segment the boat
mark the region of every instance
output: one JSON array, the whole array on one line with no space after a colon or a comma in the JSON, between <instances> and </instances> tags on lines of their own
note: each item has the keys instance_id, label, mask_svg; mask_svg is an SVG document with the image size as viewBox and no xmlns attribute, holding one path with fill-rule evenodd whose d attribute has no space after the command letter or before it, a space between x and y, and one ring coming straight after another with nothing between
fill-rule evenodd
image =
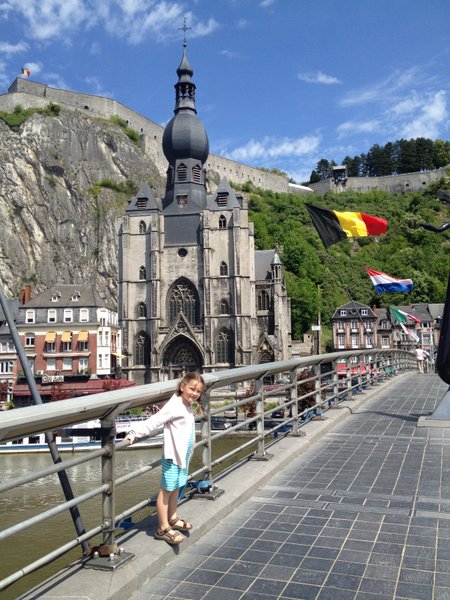
<instances>
[{"instance_id":1,"label":"boat","mask_svg":"<svg viewBox=\"0 0 450 600\"><path fill-rule=\"evenodd\" d=\"M75 452L86 451L101 447L100 419L74 425L70 428L66 428L53 432L54 438L59 452ZM25 453L48 452L48 446L45 440L45 432L39 434L26 436L0 444L0 454L20 454ZM138 423L145 420L148 416L122 415L116 418L116 443L122 441L128 432ZM139 449L159 447L163 445L163 433L161 432L153 436L139 441L133 444L129 449Z\"/></svg>"}]
</instances>

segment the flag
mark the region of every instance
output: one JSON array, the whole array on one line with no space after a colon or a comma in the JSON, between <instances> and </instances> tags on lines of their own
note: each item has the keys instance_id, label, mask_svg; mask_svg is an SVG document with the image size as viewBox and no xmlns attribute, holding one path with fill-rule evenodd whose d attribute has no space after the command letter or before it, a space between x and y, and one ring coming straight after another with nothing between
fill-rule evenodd
<instances>
[{"instance_id":1,"label":"flag","mask_svg":"<svg viewBox=\"0 0 450 600\"><path fill-rule=\"evenodd\" d=\"M416 343L420 342L420 338L416 335L417 334L408 328L402 323L400 323L400 325L402 329L405 333L413 338Z\"/></svg>"},{"instance_id":2,"label":"flag","mask_svg":"<svg viewBox=\"0 0 450 600\"><path fill-rule=\"evenodd\" d=\"M401 324L401 323L405 323L407 320L411 320L417 323L421 323L421 320L406 312L394 307L390 306L389 309L391 316L395 317L396 320Z\"/></svg>"},{"instance_id":3,"label":"flag","mask_svg":"<svg viewBox=\"0 0 450 600\"><path fill-rule=\"evenodd\" d=\"M413 283L411 279L398 279L390 276L382 272L379 272L366 267L366 271L370 278L374 286L377 293L380 294L384 292L392 293L397 292L410 292L413 288Z\"/></svg>"},{"instance_id":4,"label":"flag","mask_svg":"<svg viewBox=\"0 0 450 600\"><path fill-rule=\"evenodd\" d=\"M27 76L28 78L31 74L31 73L28 69L24 68L21 68L21 74Z\"/></svg>"},{"instance_id":5,"label":"flag","mask_svg":"<svg viewBox=\"0 0 450 600\"><path fill-rule=\"evenodd\" d=\"M361 237L384 234L387 230L387 220L362 213L356 212L340 212L315 206L305 203L307 209L322 241L326 248L344 239L355 237Z\"/></svg>"}]
</instances>

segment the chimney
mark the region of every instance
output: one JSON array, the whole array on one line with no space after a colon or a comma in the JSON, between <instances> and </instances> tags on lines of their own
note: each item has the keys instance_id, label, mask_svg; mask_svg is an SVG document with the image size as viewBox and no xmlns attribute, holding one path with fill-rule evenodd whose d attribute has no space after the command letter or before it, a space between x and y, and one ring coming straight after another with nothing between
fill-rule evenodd
<instances>
[{"instance_id":1,"label":"chimney","mask_svg":"<svg viewBox=\"0 0 450 600\"><path fill-rule=\"evenodd\" d=\"M27 304L31 299L31 285L29 284L25 284L24 288L21 289L19 293L19 302L22 304Z\"/></svg>"}]
</instances>

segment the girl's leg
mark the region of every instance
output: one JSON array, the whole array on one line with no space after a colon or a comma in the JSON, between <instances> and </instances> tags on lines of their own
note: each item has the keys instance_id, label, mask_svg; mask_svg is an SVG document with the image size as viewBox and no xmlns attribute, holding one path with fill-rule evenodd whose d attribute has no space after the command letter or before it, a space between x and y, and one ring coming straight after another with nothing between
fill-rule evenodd
<instances>
[{"instance_id":1,"label":"girl's leg","mask_svg":"<svg viewBox=\"0 0 450 600\"><path fill-rule=\"evenodd\" d=\"M174 510L176 514L177 498L178 490L172 491L168 491L161 487L157 499L156 506L158 519L160 528L163 530L169 527L169 521ZM174 503L173 497L175 497L175 508L173 507Z\"/></svg>"},{"instance_id":2,"label":"girl's leg","mask_svg":"<svg viewBox=\"0 0 450 600\"><path fill-rule=\"evenodd\" d=\"M177 489L170 493L168 504L168 519L169 523L174 521L173 520L175 516L176 518L177 513L178 499L178 494L179 490Z\"/></svg>"}]
</instances>

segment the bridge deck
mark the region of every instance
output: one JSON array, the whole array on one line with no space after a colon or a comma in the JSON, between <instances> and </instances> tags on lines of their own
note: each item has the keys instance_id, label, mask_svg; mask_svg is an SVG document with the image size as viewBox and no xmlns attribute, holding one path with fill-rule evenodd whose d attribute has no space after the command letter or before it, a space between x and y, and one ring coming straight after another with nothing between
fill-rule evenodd
<instances>
[{"instance_id":1,"label":"bridge deck","mask_svg":"<svg viewBox=\"0 0 450 600\"><path fill-rule=\"evenodd\" d=\"M130 598L134 600L190 599L263 600L296 598L341 600L438 599L450 598L450 428L416 427L419 417L432 412L447 388L435 375L407 375L397 376L387 384L346 404L347 408L328 412L326 421L309 423L307 437L294 439L288 436L273 450L274 458L267 462L253 462L218 483L226 491L217 501L193 500L180 507L180 513L194 522L196 528L180 547L179 554L165 544L152 539L153 524L147 524L124 535L125 550L136 553L137 558L111 576L106 593L102 572L85 569L69 575L26 598L60 598L72 588L78 598ZM119 581L130 577L126 569L133 569L139 578L151 577L138 592L118 585Z\"/></svg>"},{"instance_id":2,"label":"bridge deck","mask_svg":"<svg viewBox=\"0 0 450 600\"><path fill-rule=\"evenodd\" d=\"M415 375L392 383L378 398L362 406L348 419L326 434L305 453L294 460L228 518L211 531L150 582L131 599L194 598L262 600L287 598L354 599L377 600L397 598L450 598L450 429L416 428L417 417L432 411L446 388L436 377Z\"/></svg>"}]
</instances>

